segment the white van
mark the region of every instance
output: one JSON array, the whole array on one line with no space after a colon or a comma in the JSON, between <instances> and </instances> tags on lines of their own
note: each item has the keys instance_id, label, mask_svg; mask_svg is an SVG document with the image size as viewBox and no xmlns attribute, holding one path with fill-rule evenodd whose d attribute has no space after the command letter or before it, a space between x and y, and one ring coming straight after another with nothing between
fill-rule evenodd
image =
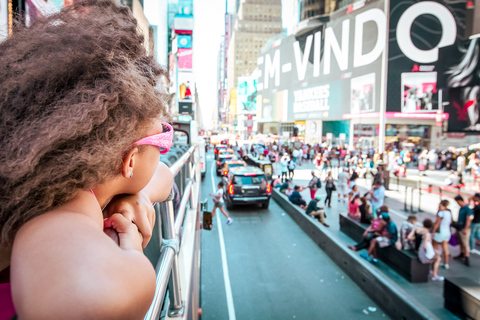
<instances>
[{"instance_id":1,"label":"white van","mask_svg":"<svg viewBox=\"0 0 480 320\"><path fill-rule=\"evenodd\" d=\"M205 145L206 143L204 138L200 137L198 137L198 149L199 153L200 169L202 179L205 177L206 173L206 158Z\"/></svg>"}]
</instances>

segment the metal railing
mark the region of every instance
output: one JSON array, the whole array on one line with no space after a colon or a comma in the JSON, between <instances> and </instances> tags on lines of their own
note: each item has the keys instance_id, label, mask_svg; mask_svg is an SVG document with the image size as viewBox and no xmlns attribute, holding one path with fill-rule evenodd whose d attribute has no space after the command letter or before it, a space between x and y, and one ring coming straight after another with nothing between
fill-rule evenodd
<instances>
[{"instance_id":1,"label":"metal railing","mask_svg":"<svg viewBox=\"0 0 480 320\"><path fill-rule=\"evenodd\" d=\"M186 214L188 203L194 192L199 192L199 188L194 190L196 166L194 155L195 150L198 146L194 145L169 168L175 178L178 174L181 180L180 191L182 197L176 217L174 216L173 197L173 190L168 198L159 205L159 210L156 209L157 219L161 224L162 228L159 229L161 242L160 256L156 268L156 289L154 299L144 319L145 320L158 320L160 316L167 289L169 293L170 306L168 312L168 317L179 317L184 315L184 302L182 300L178 260L178 254L181 242L181 231ZM190 208L194 208L194 203L190 200ZM198 187L200 183L198 180Z\"/></svg>"}]
</instances>

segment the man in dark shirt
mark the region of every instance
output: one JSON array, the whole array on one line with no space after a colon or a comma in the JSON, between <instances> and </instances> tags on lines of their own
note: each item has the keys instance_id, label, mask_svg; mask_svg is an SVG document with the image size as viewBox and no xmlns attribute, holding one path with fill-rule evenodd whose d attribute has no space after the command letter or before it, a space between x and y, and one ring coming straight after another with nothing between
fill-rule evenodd
<instances>
[{"instance_id":1,"label":"man in dark shirt","mask_svg":"<svg viewBox=\"0 0 480 320\"><path fill-rule=\"evenodd\" d=\"M469 246L470 234L471 230L470 228L473 217L473 212L468 205L464 200L462 196L459 195L455 197L455 200L460 207L457 223L456 222L455 226L457 230L456 235L459 242L461 251L460 255L454 258L458 260L463 259L465 265L469 266L469 259L470 251Z\"/></svg>"},{"instance_id":2,"label":"man in dark shirt","mask_svg":"<svg viewBox=\"0 0 480 320\"><path fill-rule=\"evenodd\" d=\"M303 198L300 193L300 187L295 185L294 190L292 193L289 197L290 202L292 202L292 203L300 206L300 208L305 209L306 209L306 202Z\"/></svg>"},{"instance_id":3,"label":"man in dark shirt","mask_svg":"<svg viewBox=\"0 0 480 320\"><path fill-rule=\"evenodd\" d=\"M477 240L480 240L480 193L476 193L474 197L470 199L473 202L474 206L473 211L474 217L471 224L471 228L470 245L471 250L475 249Z\"/></svg>"},{"instance_id":4,"label":"man in dark shirt","mask_svg":"<svg viewBox=\"0 0 480 320\"><path fill-rule=\"evenodd\" d=\"M324 209L317 206L317 202L321 200L321 196L316 196L315 198L310 201L306 209L306 214L314 218L315 218L326 227L329 227L329 225L325 223L325 217L326 219L325 213L320 210Z\"/></svg>"}]
</instances>

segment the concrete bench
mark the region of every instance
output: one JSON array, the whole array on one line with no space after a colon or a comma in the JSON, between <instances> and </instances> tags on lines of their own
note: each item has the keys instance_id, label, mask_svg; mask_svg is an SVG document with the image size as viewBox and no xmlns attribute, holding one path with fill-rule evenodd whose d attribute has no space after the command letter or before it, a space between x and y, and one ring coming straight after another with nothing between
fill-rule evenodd
<instances>
[{"instance_id":1,"label":"concrete bench","mask_svg":"<svg viewBox=\"0 0 480 320\"><path fill-rule=\"evenodd\" d=\"M462 319L480 319L480 285L472 280L462 277L450 277L445 279L444 284L444 307Z\"/></svg>"},{"instance_id":2,"label":"concrete bench","mask_svg":"<svg viewBox=\"0 0 480 320\"><path fill-rule=\"evenodd\" d=\"M395 246L390 246L385 248L378 248L377 253L379 258L397 272L412 283L428 282L430 265L428 264L422 264L418 259L416 252L408 250L398 250ZM351 219L340 214L340 230L355 241L358 242L362 241L364 232L368 226L367 224L361 224L357 221Z\"/></svg>"}]
</instances>

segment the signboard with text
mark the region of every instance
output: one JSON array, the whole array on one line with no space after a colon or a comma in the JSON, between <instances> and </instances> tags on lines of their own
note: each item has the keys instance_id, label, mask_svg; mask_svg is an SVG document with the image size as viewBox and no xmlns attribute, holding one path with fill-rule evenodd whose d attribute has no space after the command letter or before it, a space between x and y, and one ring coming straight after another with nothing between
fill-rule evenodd
<instances>
[{"instance_id":1,"label":"signboard with text","mask_svg":"<svg viewBox=\"0 0 480 320\"><path fill-rule=\"evenodd\" d=\"M288 98L287 112L282 112L282 121L317 119L340 120L345 113L356 113L378 111L382 84L382 60L384 56L386 40L386 16L383 11L384 0L366 2L361 5L346 7L331 14L328 22L297 37L293 35L281 39L281 43L263 52L257 62L261 75L258 80L257 89L264 99L277 100L276 93L288 89ZM263 102L263 109L273 107ZM268 114L269 110L263 110L262 115Z\"/></svg>"}]
</instances>

